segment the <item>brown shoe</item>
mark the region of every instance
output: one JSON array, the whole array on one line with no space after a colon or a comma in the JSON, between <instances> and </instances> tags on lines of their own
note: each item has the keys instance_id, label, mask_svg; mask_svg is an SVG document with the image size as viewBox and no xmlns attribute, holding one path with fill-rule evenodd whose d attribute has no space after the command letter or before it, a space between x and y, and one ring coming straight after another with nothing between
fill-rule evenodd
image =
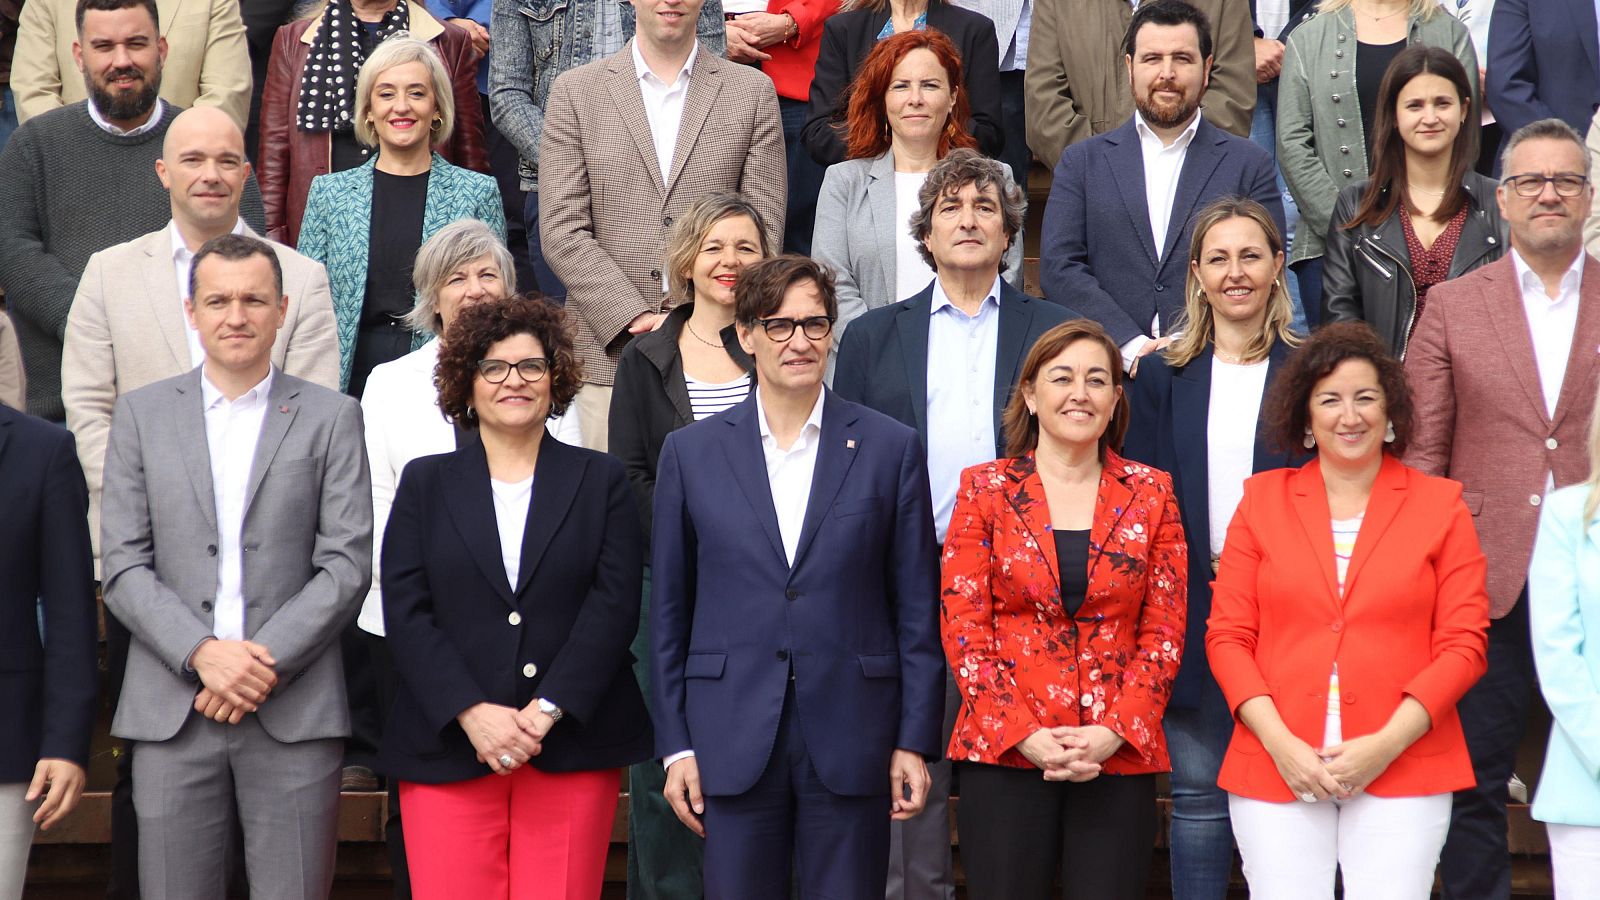
<instances>
[{"instance_id":1,"label":"brown shoe","mask_svg":"<svg viewBox=\"0 0 1600 900\"><path fill-rule=\"evenodd\" d=\"M340 786L340 792L367 793L379 791L379 781L375 773L368 766L345 766L342 771Z\"/></svg>"}]
</instances>

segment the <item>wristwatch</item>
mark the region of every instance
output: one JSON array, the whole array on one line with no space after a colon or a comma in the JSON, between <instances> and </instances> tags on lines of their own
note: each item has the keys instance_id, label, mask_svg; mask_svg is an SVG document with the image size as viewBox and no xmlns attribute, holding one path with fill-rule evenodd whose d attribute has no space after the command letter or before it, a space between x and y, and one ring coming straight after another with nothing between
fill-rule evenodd
<instances>
[{"instance_id":1,"label":"wristwatch","mask_svg":"<svg viewBox=\"0 0 1600 900\"><path fill-rule=\"evenodd\" d=\"M551 717L554 722L559 722L564 716L564 711L558 706L543 697L535 699L539 711Z\"/></svg>"}]
</instances>

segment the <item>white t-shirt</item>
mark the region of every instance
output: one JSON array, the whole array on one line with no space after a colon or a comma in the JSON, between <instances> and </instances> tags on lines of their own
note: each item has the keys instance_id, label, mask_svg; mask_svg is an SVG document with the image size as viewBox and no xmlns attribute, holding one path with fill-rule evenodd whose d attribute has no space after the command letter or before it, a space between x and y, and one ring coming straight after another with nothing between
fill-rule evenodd
<instances>
[{"instance_id":1,"label":"white t-shirt","mask_svg":"<svg viewBox=\"0 0 1600 900\"><path fill-rule=\"evenodd\" d=\"M895 215L896 255L896 295L888 300L892 303L906 299L925 289L936 275L920 255L917 242L911 236L910 219L919 209L918 194L927 177L927 173L895 172L896 209Z\"/></svg>"},{"instance_id":2,"label":"white t-shirt","mask_svg":"<svg viewBox=\"0 0 1600 900\"><path fill-rule=\"evenodd\" d=\"M520 556L525 528L530 506L534 475L517 482L504 482L491 479L491 483L496 519L501 545L502 559L509 583L514 591L517 585L520 567Z\"/></svg>"},{"instance_id":3,"label":"white t-shirt","mask_svg":"<svg viewBox=\"0 0 1600 900\"><path fill-rule=\"evenodd\" d=\"M1209 551L1213 557L1220 556L1224 545L1228 526L1242 497L1243 483L1252 473L1259 411L1269 365L1266 361L1245 365L1231 364L1213 356L1207 430L1207 471L1209 510Z\"/></svg>"}]
</instances>

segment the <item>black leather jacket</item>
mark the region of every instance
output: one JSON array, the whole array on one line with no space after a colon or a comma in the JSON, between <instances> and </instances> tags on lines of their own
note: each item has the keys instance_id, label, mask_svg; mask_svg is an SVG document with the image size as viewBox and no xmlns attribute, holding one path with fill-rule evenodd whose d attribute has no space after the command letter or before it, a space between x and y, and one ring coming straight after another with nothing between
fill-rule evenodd
<instances>
[{"instance_id":1,"label":"black leather jacket","mask_svg":"<svg viewBox=\"0 0 1600 900\"><path fill-rule=\"evenodd\" d=\"M1412 327L1415 309L1415 288L1403 225L1398 211L1381 225L1344 229L1341 224L1353 218L1367 184L1364 180L1342 190L1335 206L1326 243L1323 278L1323 322L1359 319L1371 324L1397 357L1403 358ZM1495 182L1472 171L1462 181L1468 196L1468 214L1449 269L1451 280L1496 260L1509 249L1507 228L1501 219L1494 196Z\"/></svg>"}]
</instances>

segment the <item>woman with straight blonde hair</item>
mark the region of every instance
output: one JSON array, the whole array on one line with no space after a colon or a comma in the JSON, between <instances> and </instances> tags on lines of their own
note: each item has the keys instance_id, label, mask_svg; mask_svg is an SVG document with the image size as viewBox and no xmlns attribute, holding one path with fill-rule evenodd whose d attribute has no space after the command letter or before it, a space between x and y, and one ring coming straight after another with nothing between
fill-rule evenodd
<instances>
[{"instance_id":1,"label":"woman with straight blonde hair","mask_svg":"<svg viewBox=\"0 0 1600 900\"><path fill-rule=\"evenodd\" d=\"M1233 858L1227 796L1216 784L1231 730L1232 716L1202 652L1211 602L1210 582L1246 478L1254 473L1296 464L1296 457L1265 445L1259 435L1260 411L1270 383L1300 339L1290 329L1294 311L1285 280L1283 242L1267 209L1251 199L1221 198L1201 211L1194 224L1182 335L1162 353L1146 356L1129 388L1132 415L1123 455L1172 474L1188 545L1187 655L1175 681L1164 724L1170 754L1173 810L1169 836L1174 897L1219 900L1226 896Z\"/></svg>"}]
</instances>

